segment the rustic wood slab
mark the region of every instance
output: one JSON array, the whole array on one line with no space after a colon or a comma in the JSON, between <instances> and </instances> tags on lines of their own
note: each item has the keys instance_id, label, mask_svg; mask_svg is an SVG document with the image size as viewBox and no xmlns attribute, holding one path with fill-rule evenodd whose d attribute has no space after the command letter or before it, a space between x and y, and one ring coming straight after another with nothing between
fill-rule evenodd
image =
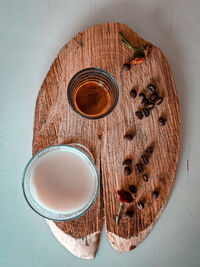
<instances>
[{"instance_id":1,"label":"rustic wood slab","mask_svg":"<svg viewBox=\"0 0 200 267\"><path fill-rule=\"evenodd\" d=\"M107 235L111 244L117 251L124 252L133 249L146 237L159 217L166 204L173 186L178 159L180 138L179 134L180 124L178 99L170 68L165 58L159 48L154 47L148 59L140 65L134 65L129 72L122 69L123 64L129 60L132 55L131 51L121 43L118 32L122 32L125 37L135 46L140 46L147 43L123 23L106 23L101 25L94 26L77 35L61 49L53 63L40 89L36 103L33 140L33 154L45 147L51 145L78 142L89 148L93 154L100 176L102 186L95 204L85 215L73 221L67 222L48 222L53 233L64 246L75 255L84 258L90 258L94 257L97 249L102 227L103 216L105 219ZM66 93L68 84L73 75L80 70L88 67L97 67L106 70L114 77L119 87L119 101L113 112L106 117L98 120L88 120L75 113L68 104ZM140 106L140 98L131 99L129 93L132 88L136 89L139 94L151 82L156 85L160 94L164 99L163 103L152 110L150 117L140 120L136 119L135 112ZM115 218L119 205L119 201L116 195L116 190L122 188L126 190L130 184L136 185L138 190L135 196L135 202L130 206L134 211L134 217L128 220L124 215L127 208L125 205L118 227L115 223ZM154 151L145 170L149 176L149 181L145 182L134 170L134 166L139 160L145 149L153 143ZM133 173L129 176L124 176L124 171L122 165L123 160L130 156L133 160ZM127 141L122 138L126 132L135 132L133 141ZM160 127L157 120L161 116L165 117L167 121L165 126ZM145 203L145 208L141 211L136 207L136 203L141 200ZM152 199L152 192L156 189L160 193L157 199Z\"/></svg>"}]
</instances>

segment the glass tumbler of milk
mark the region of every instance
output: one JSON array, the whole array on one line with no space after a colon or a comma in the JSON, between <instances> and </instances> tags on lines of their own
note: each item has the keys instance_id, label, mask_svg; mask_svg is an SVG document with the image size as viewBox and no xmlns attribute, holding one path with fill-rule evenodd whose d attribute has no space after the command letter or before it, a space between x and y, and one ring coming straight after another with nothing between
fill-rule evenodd
<instances>
[{"instance_id":1,"label":"glass tumbler of milk","mask_svg":"<svg viewBox=\"0 0 200 267\"><path fill-rule=\"evenodd\" d=\"M48 147L35 154L29 161L26 166L23 174L22 185L24 195L27 202L32 209L40 215L48 219L56 221L64 221L76 219L82 215L92 206L96 199L99 188L99 176L91 153L85 146L78 144L71 144L67 145L57 145Z\"/></svg>"}]
</instances>

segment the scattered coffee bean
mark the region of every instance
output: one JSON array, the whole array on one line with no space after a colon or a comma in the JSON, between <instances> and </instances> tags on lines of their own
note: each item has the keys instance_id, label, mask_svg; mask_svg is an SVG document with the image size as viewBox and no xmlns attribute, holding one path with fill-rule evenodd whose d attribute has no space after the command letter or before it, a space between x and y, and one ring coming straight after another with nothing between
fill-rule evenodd
<instances>
[{"instance_id":1,"label":"scattered coffee bean","mask_svg":"<svg viewBox=\"0 0 200 267\"><path fill-rule=\"evenodd\" d=\"M148 160L147 156L146 155L142 155L141 158L141 160L142 164L147 165L149 161Z\"/></svg>"},{"instance_id":2,"label":"scattered coffee bean","mask_svg":"<svg viewBox=\"0 0 200 267\"><path fill-rule=\"evenodd\" d=\"M130 96L131 98L135 98L137 95L137 93L135 89L132 89L130 92Z\"/></svg>"},{"instance_id":3,"label":"scattered coffee bean","mask_svg":"<svg viewBox=\"0 0 200 267\"><path fill-rule=\"evenodd\" d=\"M149 84L147 87L147 89L149 93L153 93L156 92L156 88L153 84Z\"/></svg>"},{"instance_id":4,"label":"scattered coffee bean","mask_svg":"<svg viewBox=\"0 0 200 267\"><path fill-rule=\"evenodd\" d=\"M152 194L152 196L154 199L158 198L159 194L158 191L154 191Z\"/></svg>"},{"instance_id":5,"label":"scattered coffee bean","mask_svg":"<svg viewBox=\"0 0 200 267\"><path fill-rule=\"evenodd\" d=\"M142 177L145 182L148 182L148 175L147 174L143 174L143 176Z\"/></svg>"},{"instance_id":6,"label":"scattered coffee bean","mask_svg":"<svg viewBox=\"0 0 200 267\"><path fill-rule=\"evenodd\" d=\"M141 93L140 92L139 97L141 100L141 101L146 98L145 94Z\"/></svg>"},{"instance_id":7,"label":"scattered coffee bean","mask_svg":"<svg viewBox=\"0 0 200 267\"><path fill-rule=\"evenodd\" d=\"M124 174L128 176L129 175L131 174L131 168L127 166L124 168Z\"/></svg>"},{"instance_id":8,"label":"scattered coffee bean","mask_svg":"<svg viewBox=\"0 0 200 267\"><path fill-rule=\"evenodd\" d=\"M160 105L163 101L163 99L159 97L155 100L155 104L158 105Z\"/></svg>"},{"instance_id":9,"label":"scattered coffee bean","mask_svg":"<svg viewBox=\"0 0 200 267\"><path fill-rule=\"evenodd\" d=\"M147 105L146 104L146 108L150 109L149 110L153 109L155 104L154 103L149 101Z\"/></svg>"},{"instance_id":10,"label":"scattered coffee bean","mask_svg":"<svg viewBox=\"0 0 200 267\"><path fill-rule=\"evenodd\" d=\"M142 120L143 119L143 115L142 112L138 111L136 111L135 114L136 115L138 119Z\"/></svg>"},{"instance_id":11,"label":"scattered coffee bean","mask_svg":"<svg viewBox=\"0 0 200 267\"><path fill-rule=\"evenodd\" d=\"M143 116L148 117L150 114L149 110L147 108L143 108L142 111Z\"/></svg>"},{"instance_id":12,"label":"scattered coffee bean","mask_svg":"<svg viewBox=\"0 0 200 267\"><path fill-rule=\"evenodd\" d=\"M129 63L125 63L123 66L124 69L126 70L130 70L131 69L131 65Z\"/></svg>"},{"instance_id":13,"label":"scattered coffee bean","mask_svg":"<svg viewBox=\"0 0 200 267\"><path fill-rule=\"evenodd\" d=\"M127 159L123 161L122 165L124 166L128 166L132 164L132 160L131 159Z\"/></svg>"},{"instance_id":14,"label":"scattered coffee bean","mask_svg":"<svg viewBox=\"0 0 200 267\"><path fill-rule=\"evenodd\" d=\"M158 95L155 91L152 95L151 93L150 100L153 102L155 102L158 97Z\"/></svg>"},{"instance_id":15,"label":"scattered coffee bean","mask_svg":"<svg viewBox=\"0 0 200 267\"><path fill-rule=\"evenodd\" d=\"M144 168L143 170L143 165L140 163L139 163L135 165L135 168L137 172L141 174L142 172L143 174Z\"/></svg>"},{"instance_id":16,"label":"scattered coffee bean","mask_svg":"<svg viewBox=\"0 0 200 267\"><path fill-rule=\"evenodd\" d=\"M164 126L166 121L164 118L160 117L158 121L159 121L159 125L162 126Z\"/></svg>"},{"instance_id":17,"label":"scattered coffee bean","mask_svg":"<svg viewBox=\"0 0 200 267\"><path fill-rule=\"evenodd\" d=\"M128 218L132 218L133 216L133 211L129 209L129 211L128 209L125 213L125 216Z\"/></svg>"},{"instance_id":18,"label":"scattered coffee bean","mask_svg":"<svg viewBox=\"0 0 200 267\"><path fill-rule=\"evenodd\" d=\"M124 137L125 140L131 141L133 139L133 135L131 134L125 134Z\"/></svg>"},{"instance_id":19,"label":"scattered coffee bean","mask_svg":"<svg viewBox=\"0 0 200 267\"><path fill-rule=\"evenodd\" d=\"M137 189L135 185L130 185L129 188L130 192L135 193L137 192Z\"/></svg>"},{"instance_id":20,"label":"scattered coffee bean","mask_svg":"<svg viewBox=\"0 0 200 267\"><path fill-rule=\"evenodd\" d=\"M149 146L151 147L149 147L144 151L149 155L151 155L153 152L153 147Z\"/></svg>"},{"instance_id":21,"label":"scattered coffee bean","mask_svg":"<svg viewBox=\"0 0 200 267\"><path fill-rule=\"evenodd\" d=\"M149 102L147 98L145 98L141 101L141 104L144 108L148 103Z\"/></svg>"},{"instance_id":22,"label":"scattered coffee bean","mask_svg":"<svg viewBox=\"0 0 200 267\"><path fill-rule=\"evenodd\" d=\"M137 204L137 206L141 211L144 207L144 203L141 201L140 200Z\"/></svg>"}]
</instances>

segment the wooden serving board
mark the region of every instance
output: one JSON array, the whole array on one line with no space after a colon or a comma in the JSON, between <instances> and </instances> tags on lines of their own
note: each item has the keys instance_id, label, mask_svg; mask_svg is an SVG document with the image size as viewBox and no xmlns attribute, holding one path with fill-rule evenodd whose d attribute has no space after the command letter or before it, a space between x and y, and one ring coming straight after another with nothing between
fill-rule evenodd
<instances>
[{"instance_id":1,"label":"wooden serving board","mask_svg":"<svg viewBox=\"0 0 200 267\"><path fill-rule=\"evenodd\" d=\"M94 26L77 35L61 49L53 63L40 89L36 103L33 140L33 154L47 146L58 144L64 144L78 142L89 148L93 154L100 177L101 188L96 202L86 214L76 220L67 222L57 222L47 221L56 238L71 252L75 255L84 258L94 258L97 248L104 218L109 241L116 250L123 252L133 249L146 237L159 217L165 206L169 197L174 181L178 159L180 138L179 134L180 124L178 99L170 67L159 48L153 47L149 57L141 65L133 65L131 70L127 71L122 68L123 64L128 61L132 55L131 51L121 43L118 32L122 32L125 37L136 47L147 43L133 31L124 24L116 23L107 23L100 25ZM98 120L88 120L75 113L69 105L66 94L68 84L73 75L80 70L89 67L97 67L105 70L113 76L119 86L119 101L113 112L106 117ZM138 94L144 91L149 82L155 84L159 93L164 98L163 103L153 109L150 116L141 120L136 119L135 113L140 106L140 98L131 99L129 93L132 88L136 89ZM136 185L138 190L135 196L135 202L129 206L134 210L134 218L128 219L124 216L127 206L123 209L119 225L115 225L115 218L120 204L116 194L117 189L127 189L130 184ZM152 144L154 145L154 151L145 170L149 176L149 181L145 182L135 171L134 167L147 147ZM130 176L125 176L122 161L129 156L133 159L133 171ZM130 132L135 135L132 141L123 140L124 134ZM165 127L159 126L158 119L161 115L167 119ZM145 203L143 211L137 208L136 203L141 200ZM157 199L152 199L152 192L156 189L160 193Z\"/></svg>"}]
</instances>

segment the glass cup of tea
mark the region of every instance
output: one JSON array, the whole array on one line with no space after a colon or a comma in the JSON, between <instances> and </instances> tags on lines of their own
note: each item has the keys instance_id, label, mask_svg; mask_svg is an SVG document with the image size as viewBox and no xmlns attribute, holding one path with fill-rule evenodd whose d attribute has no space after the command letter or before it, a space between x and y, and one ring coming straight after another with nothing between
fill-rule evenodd
<instances>
[{"instance_id":1,"label":"glass cup of tea","mask_svg":"<svg viewBox=\"0 0 200 267\"><path fill-rule=\"evenodd\" d=\"M101 69L95 68L87 68L80 71L73 76L69 83L67 91L68 100L73 110L82 116L89 119L98 119L106 116L111 113L117 104L119 95L118 88L117 84L112 76L107 72Z\"/></svg>"},{"instance_id":2,"label":"glass cup of tea","mask_svg":"<svg viewBox=\"0 0 200 267\"><path fill-rule=\"evenodd\" d=\"M56 221L64 221L76 219L81 216L92 206L96 199L99 188L99 178L97 170L95 166L93 157L90 151L84 146L80 144L69 144L67 145L60 145L50 146L36 153L29 161L26 166L23 174L22 185L24 195L27 202L32 209L40 215L48 219Z\"/></svg>"}]
</instances>

